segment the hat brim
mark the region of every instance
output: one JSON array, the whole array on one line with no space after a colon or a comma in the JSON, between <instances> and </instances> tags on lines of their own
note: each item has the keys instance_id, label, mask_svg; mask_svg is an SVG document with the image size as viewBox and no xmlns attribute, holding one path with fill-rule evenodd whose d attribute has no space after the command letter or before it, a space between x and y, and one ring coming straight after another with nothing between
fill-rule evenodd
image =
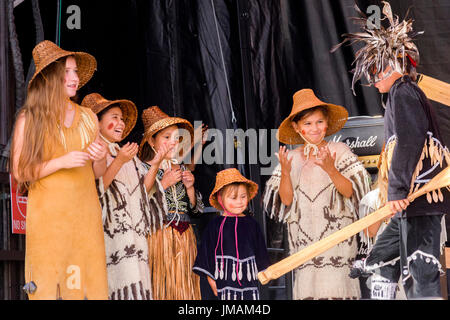
<instances>
[{"instance_id":1,"label":"hat brim","mask_svg":"<svg viewBox=\"0 0 450 320\"><path fill-rule=\"evenodd\" d=\"M193 144L194 134L194 130L191 123L187 120L181 118L175 117L168 117L155 122L144 134L144 136L140 143L139 154L141 154L143 148L146 143L148 143L148 140L152 137L158 132L162 130L173 125L177 125L177 126L187 130L191 137L191 145Z\"/></svg>"},{"instance_id":2,"label":"hat brim","mask_svg":"<svg viewBox=\"0 0 450 320\"><path fill-rule=\"evenodd\" d=\"M291 145L304 144L305 142L303 138L295 131L292 125L292 121L300 112L319 106L326 106L328 110L328 128L325 136L329 136L341 130L344 126L348 118L348 111L343 107L338 105L330 104L319 104L306 109L300 110L299 112L292 114L282 122L276 134L277 139L282 143Z\"/></svg>"},{"instance_id":3,"label":"hat brim","mask_svg":"<svg viewBox=\"0 0 450 320\"><path fill-rule=\"evenodd\" d=\"M95 58L91 55L87 53L83 52L71 52L60 49L49 56L45 61L41 62L30 80L28 84L29 89L37 75L50 65L63 57L74 56L76 60L77 64L79 83L78 90L86 84L92 77L97 68L97 62Z\"/></svg>"}]
</instances>

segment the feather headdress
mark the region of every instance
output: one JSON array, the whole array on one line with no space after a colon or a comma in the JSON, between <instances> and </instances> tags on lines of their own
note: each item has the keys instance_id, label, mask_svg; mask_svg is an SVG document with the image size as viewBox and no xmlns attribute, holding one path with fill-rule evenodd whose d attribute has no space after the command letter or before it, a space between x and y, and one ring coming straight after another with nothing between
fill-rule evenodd
<instances>
[{"instance_id":1,"label":"feather headdress","mask_svg":"<svg viewBox=\"0 0 450 320\"><path fill-rule=\"evenodd\" d=\"M360 17L355 17L351 19L363 28L362 32L342 34L345 40L332 48L330 52L334 52L347 42L351 45L362 42L366 45L358 50L355 55L355 59L352 64L356 66L353 70L352 90L355 96L354 85L364 75L371 85L380 80L377 75L391 65L392 70L403 74L406 70L406 59L409 59L411 64L415 67L419 62L420 57L419 52L416 46L413 42L416 36L424 33L423 31L417 32L413 32L412 19L400 21L398 16L394 16L390 5L387 1L382 1L384 5L382 13L386 16L382 20L388 19L390 25L385 29L381 24L377 26L355 5L355 9Z\"/></svg>"}]
</instances>

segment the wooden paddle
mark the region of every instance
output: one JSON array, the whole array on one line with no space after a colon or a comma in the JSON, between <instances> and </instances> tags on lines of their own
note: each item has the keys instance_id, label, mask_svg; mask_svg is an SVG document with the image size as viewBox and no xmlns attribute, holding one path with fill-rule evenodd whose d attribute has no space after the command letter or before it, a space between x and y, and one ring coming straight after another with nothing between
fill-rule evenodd
<instances>
[{"instance_id":1,"label":"wooden paddle","mask_svg":"<svg viewBox=\"0 0 450 320\"><path fill-rule=\"evenodd\" d=\"M381 220L388 218L392 214L389 206L385 206L371 214L351 224L323 239L284 259L270 266L264 271L258 273L258 278L261 283L264 284L271 280L276 279L296 268L343 241ZM415 199L429 192L445 187L450 186L450 167L447 167L424 186L407 197L411 203Z\"/></svg>"},{"instance_id":2,"label":"wooden paddle","mask_svg":"<svg viewBox=\"0 0 450 320\"><path fill-rule=\"evenodd\" d=\"M428 99L433 100L445 105L450 106L450 84L428 76L421 74L417 83L419 87L423 90Z\"/></svg>"}]
</instances>

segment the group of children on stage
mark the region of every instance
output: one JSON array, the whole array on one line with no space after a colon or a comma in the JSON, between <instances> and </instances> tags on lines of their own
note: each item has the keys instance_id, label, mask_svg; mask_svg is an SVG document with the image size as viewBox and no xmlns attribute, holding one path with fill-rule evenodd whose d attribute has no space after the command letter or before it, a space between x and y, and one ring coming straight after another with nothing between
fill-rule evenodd
<instances>
[{"instance_id":1,"label":"group of children on stage","mask_svg":"<svg viewBox=\"0 0 450 320\"><path fill-rule=\"evenodd\" d=\"M239 299L258 299L257 273L269 265L267 252L261 230L253 218L245 214L249 202L256 194L258 185L244 178L235 168L218 172L216 188L211 197L217 200L215 207L225 212L219 228L215 219L204 233L199 255L197 252L197 243L190 219L203 211L202 197L194 187L193 165L177 161L183 140L192 141L194 130L188 120L169 116L156 106L145 109L142 114L145 131L141 144L129 143L118 145L133 130L139 114L134 103L128 100L108 100L97 93L88 94L79 105L69 99L91 78L96 66L95 58L86 53L65 51L49 41L43 41L32 50L37 72L30 82L27 102L19 113L14 133L11 170L23 189L28 191L28 204L26 250L26 290L30 299L173 299L182 300L201 299L199 275L207 275L212 289L216 296L230 299L230 291ZM211 247L210 237L214 238L220 248ZM191 137L182 137L179 128L189 133Z\"/></svg>"},{"instance_id":2,"label":"group of children on stage","mask_svg":"<svg viewBox=\"0 0 450 320\"><path fill-rule=\"evenodd\" d=\"M169 116L156 106L145 109L142 114L144 130L142 142L119 145L133 129L138 119L136 104L128 100L109 100L96 93L86 95L79 106L70 99L91 78L96 68L96 59L87 53L65 51L49 41L43 41L32 50L37 71L29 83L27 100L17 117L12 148L11 171L28 197L25 273L26 289L29 299L183 299L201 299L199 275L206 277L213 293L220 299L260 299L257 274L270 266L266 244L261 228L248 211L248 204L258 193L258 185L233 168L218 172L214 188L208 202L222 214L211 221L203 232L199 247L190 221L204 209L202 197L194 186L193 164L183 163L183 151L193 147L194 129L188 120ZM289 251L293 254L359 219L358 208L363 198L372 189L370 176L346 144L327 142L324 138L340 131L349 116L344 107L320 101L311 89L303 89L294 94L292 112L280 125L277 137L281 143L301 146L289 152L283 145L278 152L279 164L268 181L263 196L264 209L270 217L287 224ZM361 295L359 280L349 277L358 250L357 237L352 237L294 270L293 299L360 299ZM386 204L393 206L392 213L403 211L410 203L402 202L406 192L394 200L385 198L377 207ZM404 272L415 264L394 249L391 257L394 264L399 258ZM430 214L435 219L419 220L423 224L432 224L437 232L442 214L439 206ZM393 115L388 128L396 139L405 138ZM404 83L402 92L409 90L409 79L396 77L388 88ZM360 265L361 273L373 273L384 265L376 264L370 268L364 263ZM418 252L434 262L439 242L438 238L430 253ZM395 284L399 281L381 272L381 283ZM393 75L382 75L379 69L372 72L378 76L377 83L381 83ZM449 150L443 147L438 151L441 164ZM400 184L402 177L392 176L390 182ZM412 273L422 272L426 266L418 266L418 271L411 267ZM435 289L424 291L430 296L437 296ZM392 159L388 158L381 165L390 166ZM375 261L377 256L373 254L366 260ZM397 140L397 151L404 142ZM372 252L379 254L377 243ZM433 131L436 144L438 131Z\"/></svg>"}]
</instances>

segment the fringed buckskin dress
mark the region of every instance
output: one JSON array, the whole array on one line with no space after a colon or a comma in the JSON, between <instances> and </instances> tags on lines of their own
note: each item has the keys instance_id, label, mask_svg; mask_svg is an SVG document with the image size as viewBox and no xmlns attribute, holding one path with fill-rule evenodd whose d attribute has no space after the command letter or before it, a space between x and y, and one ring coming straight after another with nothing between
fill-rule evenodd
<instances>
[{"instance_id":1,"label":"fringed buckskin dress","mask_svg":"<svg viewBox=\"0 0 450 320\"><path fill-rule=\"evenodd\" d=\"M25 280L27 284L32 281L37 287L36 291L28 295L29 299L43 299L47 300L58 299L70 300L87 299L108 299L108 291L105 256L105 250L100 205L96 190L94 173L92 167L92 162L88 161L84 167L68 169L62 169L36 182L29 190L27 210L27 223L25 269ZM84 151L95 140L98 130L96 123L96 116L90 109L75 105L75 115L72 125L68 128L63 125L60 132L62 137L58 143L46 142L47 149L45 161L60 157L71 151Z\"/></svg>"}]
</instances>

